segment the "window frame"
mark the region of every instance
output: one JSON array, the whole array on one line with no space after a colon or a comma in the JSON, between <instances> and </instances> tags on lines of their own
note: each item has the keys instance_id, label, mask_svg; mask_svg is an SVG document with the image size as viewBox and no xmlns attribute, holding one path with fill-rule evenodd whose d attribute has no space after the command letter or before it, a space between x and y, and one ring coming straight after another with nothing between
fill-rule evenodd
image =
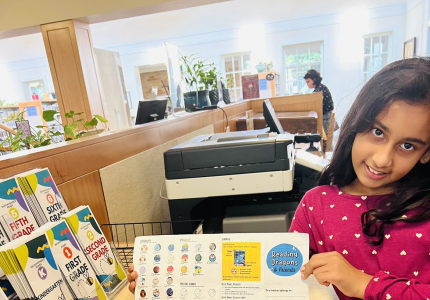
<instances>
[{"instance_id":1,"label":"window frame","mask_svg":"<svg viewBox=\"0 0 430 300\"><path fill-rule=\"evenodd\" d=\"M220 56L221 60L221 64L222 76L223 77L225 82L227 81L227 75L230 74L235 74L240 73L241 77L240 78L244 75L251 75L252 73L252 63L251 64L251 70L248 71L243 69L244 65L244 61L243 58L246 54L250 56L250 62L252 62L252 58L252 54L251 51L245 51L243 52L239 52L223 54ZM239 102L243 101L243 90L242 83L240 83L240 87L237 87L236 83L236 79L235 75L233 75L234 83L234 88L229 88L230 92L230 101L233 102ZM235 56L240 56L241 58L242 71L235 71L234 68L234 63L233 63L232 64L233 71L231 72L226 72L225 63L225 59L227 58L231 58L232 62L234 61L234 57L237 57ZM237 90L240 90L240 94L242 96L238 99L237 100ZM234 96L234 98L232 98L232 93Z\"/></svg>"},{"instance_id":2,"label":"window frame","mask_svg":"<svg viewBox=\"0 0 430 300\"><path fill-rule=\"evenodd\" d=\"M304 42L300 43L296 43L287 45L283 45L282 50L283 72L284 79L283 83L285 86L285 96L295 95L293 93L289 94L288 91L288 83L293 82L297 82L300 87L299 81L304 79L298 76L299 71L299 67L307 66L308 71L312 66L319 63L320 67L320 72L324 78L324 69L324 40L314 40L312 41ZM321 58L319 62L312 62L309 61L307 65L299 63L299 55L298 51L299 47L302 47L307 45L308 49L308 55L310 55L310 49L313 44L319 44L320 48ZM286 52L288 48L293 48L291 47L295 47L297 60L295 61L297 62L295 66L296 67L297 77L295 80L287 80L287 69L292 67L292 65L287 65L286 60L286 56L287 56ZM300 89L297 93L300 94Z\"/></svg>"},{"instance_id":3,"label":"window frame","mask_svg":"<svg viewBox=\"0 0 430 300\"><path fill-rule=\"evenodd\" d=\"M363 36L363 42L361 68L362 78L362 82L365 83L375 74L381 69L385 66L392 62L393 50L393 32L381 32L377 33L369 34ZM376 54L373 54L373 39L378 37L380 39L384 36L388 36L388 43L387 52L382 51ZM381 68L376 71L372 70L373 66L373 58L378 57L382 62L382 56L387 53L387 61L386 65L382 65ZM370 53L368 54L365 53L365 40L370 37ZM370 56L369 70L365 71L365 59ZM365 74L369 75L365 80Z\"/></svg>"}]
</instances>

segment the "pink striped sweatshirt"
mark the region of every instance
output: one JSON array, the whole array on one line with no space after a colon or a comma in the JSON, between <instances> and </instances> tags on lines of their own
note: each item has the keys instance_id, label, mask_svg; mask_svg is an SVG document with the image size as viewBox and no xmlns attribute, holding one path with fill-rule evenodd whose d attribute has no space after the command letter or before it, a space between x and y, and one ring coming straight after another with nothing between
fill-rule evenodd
<instances>
[{"instance_id":1,"label":"pink striped sweatshirt","mask_svg":"<svg viewBox=\"0 0 430 300\"><path fill-rule=\"evenodd\" d=\"M389 207L390 196L359 196L346 194L340 191L337 186L319 186L307 192L300 203L291 225L290 232L300 232L309 234L310 242L310 255L326 252L336 251L343 255L348 262L359 270L373 276L365 291L365 300L430 300L430 221L415 224L397 223L386 226L384 242L380 245L375 247L365 242L371 239L364 234L361 225L361 214L373 206L376 201L381 201ZM341 300L348 299L354 299L344 295L335 287L336 292Z\"/></svg>"}]
</instances>

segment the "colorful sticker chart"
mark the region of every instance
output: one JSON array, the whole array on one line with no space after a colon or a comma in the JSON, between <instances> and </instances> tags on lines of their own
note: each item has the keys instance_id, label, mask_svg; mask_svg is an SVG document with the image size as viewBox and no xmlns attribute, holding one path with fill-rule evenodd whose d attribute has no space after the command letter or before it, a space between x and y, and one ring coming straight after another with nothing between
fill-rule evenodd
<instances>
[{"instance_id":1,"label":"colorful sticker chart","mask_svg":"<svg viewBox=\"0 0 430 300\"><path fill-rule=\"evenodd\" d=\"M246 300L269 299L309 299L309 291L307 281L302 281L300 275L300 267L308 262L309 252L309 238L307 234L297 233L266 233L262 234L170 235L136 237L133 255L133 262L138 275L136 282L135 300L182 299L242 299Z\"/></svg>"}]
</instances>

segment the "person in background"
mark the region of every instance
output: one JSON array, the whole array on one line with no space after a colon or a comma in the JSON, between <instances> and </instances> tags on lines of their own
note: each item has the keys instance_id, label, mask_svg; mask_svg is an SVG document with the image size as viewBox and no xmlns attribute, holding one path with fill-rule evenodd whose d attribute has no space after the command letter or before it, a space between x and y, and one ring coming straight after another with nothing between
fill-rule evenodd
<instances>
[{"instance_id":1,"label":"person in background","mask_svg":"<svg viewBox=\"0 0 430 300\"><path fill-rule=\"evenodd\" d=\"M327 134L330 122L331 114L334 108L334 105L331 94L327 86L321 83L322 79L323 79L318 71L314 69L309 69L304 77L305 81L307 85L310 89L314 89L314 92L323 92L323 125L325 133ZM326 145L326 141L323 142L324 147L323 151L325 151ZM329 149L333 149L331 145Z\"/></svg>"}]
</instances>

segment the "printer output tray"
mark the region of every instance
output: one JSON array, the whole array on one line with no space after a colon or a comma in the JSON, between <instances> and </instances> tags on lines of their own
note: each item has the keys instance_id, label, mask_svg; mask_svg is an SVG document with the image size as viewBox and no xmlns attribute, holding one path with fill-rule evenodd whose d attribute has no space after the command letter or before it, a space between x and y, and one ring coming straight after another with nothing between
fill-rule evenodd
<instances>
[{"instance_id":1,"label":"printer output tray","mask_svg":"<svg viewBox=\"0 0 430 300\"><path fill-rule=\"evenodd\" d=\"M293 157L292 150L293 150L292 139L290 135L266 134L262 134L239 136L238 133L230 134L223 134L205 135L197 137L187 142L172 148L164 153L165 173L167 180L218 176L276 171L282 171L289 170L290 166L290 161Z\"/></svg>"}]
</instances>

